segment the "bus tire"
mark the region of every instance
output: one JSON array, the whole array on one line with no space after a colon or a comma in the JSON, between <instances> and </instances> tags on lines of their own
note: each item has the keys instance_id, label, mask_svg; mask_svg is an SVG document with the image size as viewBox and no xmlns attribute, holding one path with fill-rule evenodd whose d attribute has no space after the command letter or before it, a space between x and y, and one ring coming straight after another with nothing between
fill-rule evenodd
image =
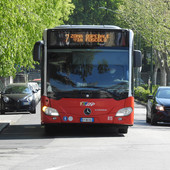
<instances>
[{"instance_id":1,"label":"bus tire","mask_svg":"<svg viewBox=\"0 0 170 170\"><path fill-rule=\"evenodd\" d=\"M118 132L123 134L127 134L128 132L128 128L121 128L117 130L119 131Z\"/></svg>"},{"instance_id":2,"label":"bus tire","mask_svg":"<svg viewBox=\"0 0 170 170\"><path fill-rule=\"evenodd\" d=\"M47 124L45 125L44 126L45 134L50 135L54 133L54 126L52 125Z\"/></svg>"}]
</instances>

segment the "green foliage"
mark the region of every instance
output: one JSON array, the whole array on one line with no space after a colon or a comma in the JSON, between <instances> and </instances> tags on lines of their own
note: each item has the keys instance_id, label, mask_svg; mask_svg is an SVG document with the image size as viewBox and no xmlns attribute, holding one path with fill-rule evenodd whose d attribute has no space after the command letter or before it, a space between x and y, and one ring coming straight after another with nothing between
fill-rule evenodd
<instances>
[{"instance_id":1,"label":"green foliage","mask_svg":"<svg viewBox=\"0 0 170 170\"><path fill-rule=\"evenodd\" d=\"M67 23L68 24L75 24L94 25L115 25L119 24L117 23L116 14L110 11L100 8L98 7L105 7L114 11L117 10L122 0L99 0L101 1L95 0L72 0L72 1L75 6L74 12L71 16Z\"/></svg>"},{"instance_id":2,"label":"green foliage","mask_svg":"<svg viewBox=\"0 0 170 170\"><path fill-rule=\"evenodd\" d=\"M152 45L154 49L164 52L168 52L167 51L168 48L170 51L170 16L169 5L170 5L168 1L158 0L129 0L124 0L124 2L120 7L119 5L119 9L121 12L120 20L126 20L126 23L130 26L128 27L132 29L139 33L144 38L147 43L148 47Z\"/></svg>"},{"instance_id":3,"label":"green foliage","mask_svg":"<svg viewBox=\"0 0 170 170\"><path fill-rule=\"evenodd\" d=\"M146 89L140 86L139 85L136 89L135 87L135 99L138 99L140 101L147 102L148 96L150 94L150 90L148 89Z\"/></svg>"},{"instance_id":4,"label":"green foliage","mask_svg":"<svg viewBox=\"0 0 170 170\"><path fill-rule=\"evenodd\" d=\"M148 84L142 84L141 87L142 87L146 90L150 88L149 87Z\"/></svg>"},{"instance_id":5,"label":"green foliage","mask_svg":"<svg viewBox=\"0 0 170 170\"><path fill-rule=\"evenodd\" d=\"M46 1L36 0L1 0L0 3L0 76L7 76L14 75L18 69L25 68L27 69L33 67L32 50L34 44L37 40L41 39L43 31L46 28L53 27L64 23L65 20L68 20L68 16L73 12L74 6L71 2L71 0L50 0Z\"/></svg>"},{"instance_id":6,"label":"green foliage","mask_svg":"<svg viewBox=\"0 0 170 170\"><path fill-rule=\"evenodd\" d=\"M145 85L139 86L137 88L136 87L134 91L135 93L135 99L137 99L138 100L146 103L148 99L148 96L151 95L150 90L148 84L143 84ZM156 91L159 86L158 85L154 85L153 87L152 85L152 89L153 93Z\"/></svg>"}]
</instances>

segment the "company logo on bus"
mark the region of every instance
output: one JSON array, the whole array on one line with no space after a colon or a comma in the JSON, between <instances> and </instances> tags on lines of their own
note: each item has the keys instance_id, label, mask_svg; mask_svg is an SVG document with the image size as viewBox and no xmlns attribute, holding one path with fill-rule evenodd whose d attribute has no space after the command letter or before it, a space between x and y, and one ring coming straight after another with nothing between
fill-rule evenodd
<instances>
[{"instance_id":1,"label":"company logo on bus","mask_svg":"<svg viewBox=\"0 0 170 170\"><path fill-rule=\"evenodd\" d=\"M93 102L86 102L82 101L84 102L80 102L80 106L94 106L96 104Z\"/></svg>"},{"instance_id":2,"label":"company logo on bus","mask_svg":"<svg viewBox=\"0 0 170 170\"><path fill-rule=\"evenodd\" d=\"M86 108L84 111L85 116L86 115L90 115L91 113L91 109L90 108Z\"/></svg>"}]
</instances>

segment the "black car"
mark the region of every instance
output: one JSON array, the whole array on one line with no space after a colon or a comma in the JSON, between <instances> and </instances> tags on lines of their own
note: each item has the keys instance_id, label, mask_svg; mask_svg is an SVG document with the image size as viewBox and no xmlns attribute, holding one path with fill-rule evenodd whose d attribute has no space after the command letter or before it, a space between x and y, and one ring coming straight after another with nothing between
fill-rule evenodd
<instances>
[{"instance_id":1,"label":"black car","mask_svg":"<svg viewBox=\"0 0 170 170\"><path fill-rule=\"evenodd\" d=\"M2 94L1 99L1 114L5 114L5 112L27 112L27 111L31 113L36 113L36 100L37 102L36 95L37 91L34 91L29 83L15 83L7 86Z\"/></svg>"},{"instance_id":2,"label":"black car","mask_svg":"<svg viewBox=\"0 0 170 170\"><path fill-rule=\"evenodd\" d=\"M146 121L147 123L151 123L151 125L156 125L158 121L159 122L170 122L170 87L159 87L154 93L153 95L148 97L147 110L146 117Z\"/></svg>"}]
</instances>

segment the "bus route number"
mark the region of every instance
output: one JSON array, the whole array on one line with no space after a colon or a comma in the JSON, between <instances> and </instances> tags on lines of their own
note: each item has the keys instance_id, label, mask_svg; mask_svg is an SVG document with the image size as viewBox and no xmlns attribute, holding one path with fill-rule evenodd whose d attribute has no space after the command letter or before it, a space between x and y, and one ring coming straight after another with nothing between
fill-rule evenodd
<instances>
[{"instance_id":1,"label":"bus route number","mask_svg":"<svg viewBox=\"0 0 170 170\"><path fill-rule=\"evenodd\" d=\"M86 35L82 34L66 34L66 43L70 43L68 42L71 41L78 43L102 43L107 42L109 38L109 34L85 34Z\"/></svg>"}]
</instances>

